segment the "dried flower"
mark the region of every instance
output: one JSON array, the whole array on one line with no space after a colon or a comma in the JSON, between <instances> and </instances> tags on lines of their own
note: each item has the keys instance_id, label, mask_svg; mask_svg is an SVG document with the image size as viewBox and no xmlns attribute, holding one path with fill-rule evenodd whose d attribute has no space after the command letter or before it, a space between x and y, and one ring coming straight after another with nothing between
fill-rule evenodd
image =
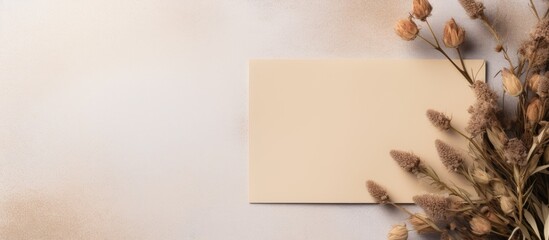
<instances>
[{"instance_id":1,"label":"dried flower","mask_svg":"<svg viewBox=\"0 0 549 240\"><path fill-rule=\"evenodd\" d=\"M443 40L446 47L452 48L456 48L460 46L463 43L465 35L465 30L459 26L457 24L453 18L447 22L444 29Z\"/></svg>"},{"instance_id":2,"label":"dried flower","mask_svg":"<svg viewBox=\"0 0 549 240\"><path fill-rule=\"evenodd\" d=\"M414 230L418 232L419 234L432 233L436 232L436 230L426 221L433 221L428 218L428 216L422 213L415 213L409 217L409 221L412 225Z\"/></svg>"},{"instance_id":3,"label":"dried flower","mask_svg":"<svg viewBox=\"0 0 549 240\"><path fill-rule=\"evenodd\" d=\"M426 114L428 118L433 125L441 130L446 130L450 129L451 125L450 126L451 119L443 113L430 109L428 110L427 110Z\"/></svg>"},{"instance_id":4,"label":"dried flower","mask_svg":"<svg viewBox=\"0 0 549 240\"><path fill-rule=\"evenodd\" d=\"M517 96L521 94L523 90L522 84L515 74L505 67L502 71L502 80L504 89L509 95L513 96Z\"/></svg>"},{"instance_id":5,"label":"dried flower","mask_svg":"<svg viewBox=\"0 0 549 240\"><path fill-rule=\"evenodd\" d=\"M494 181L493 183L492 181L492 189L495 195L498 196L503 196L507 195L507 190L505 186L502 182L498 181Z\"/></svg>"},{"instance_id":6,"label":"dried flower","mask_svg":"<svg viewBox=\"0 0 549 240\"><path fill-rule=\"evenodd\" d=\"M431 194L426 194L413 197L413 201L420 207L421 207L430 218L436 221L445 220L449 217L448 211L452 201L448 198L443 196Z\"/></svg>"},{"instance_id":7,"label":"dried flower","mask_svg":"<svg viewBox=\"0 0 549 240\"><path fill-rule=\"evenodd\" d=\"M507 196L504 196L500 198L500 207L502 210L504 214L508 215L514 212L515 209L514 202L512 198Z\"/></svg>"},{"instance_id":8,"label":"dried flower","mask_svg":"<svg viewBox=\"0 0 549 240\"><path fill-rule=\"evenodd\" d=\"M394 225L388 234L388 240L407 240L408 238L408 231L405 224L401 224L403 225Z\"/></svg>"},{"instance_id":9,"label":"dried flower","mask_svg":"<svg viewBox=\"0 0 549 240\"><path fill-rule=\"evenodd\" d=\"M477 183L485 185L490 183L491 178L487 172L479 168L475 168L473 171L472 176L473 178Z\"/></svg>"},{"instance_id":10,"label":"dried flower","mask_svg":"<svg viewBox=\"0 0 549 240\"><path fill-rule=\"evenodd\" d=\"M391 156L400 166L401 167L407 171L412 173L416 173L419 169L420 159L415 154L407 152L396 150L391 150L390 153Z\"/></svg>"},{"instance_id":11,"label":"dried flower","mask_svg":"<svg viewBox=\"0 0 549 240\"><path fill-rule=\"evenodd\" d=\"M471 231L475 234L481 236L490 233L491 229L491 223L486 219L482 217L476 216L471 219L469 223L471 228Z\"/></svg>"},{"instance_id":12,"label":"dried flower","mask_svg":"<svg viewBox=\"0 0 549 240\"><path fill-rule=\"evenodd\" d=\"M414 40L417 36L419 32L419 30L417 26L414 21L410 18L406 18L408 19L402 19L398 21L394 28L397 35L399 35L402 39L407 41Z\"/></svg>"},{"instance_id":13,"label":"dried flower","mask_svg":"<svg viewBox=\"0 0 549 240\"><path fill-rule=\"evenodd\" d=\"M524 145L522 141L516 138L511 138L504 146L504 155L506 158L508 163L513 164L517 164L523 167L526 163L526 159L528 151Z\"/></svg>"},{"instance_id":14,"label":"dried flower","mask_svg":"<svg viewBox=\"0 0 549 240\"><path fill-rule=\"evenodd\" d=\"M541 98L545 99L549 97L549 78L546 76L543 77L545 78L540 78L539 80L538 87L536 92Z\"/></svg>"},{"instance_id":15,"label":"dried flower","mask_svg":"<svg viewBox=\"0 0 549 240\"><path fill-rule=\"evenodd\" d=\"M390 200L390 199L385 189L375 182L370 180L368 180L366 184L368 191L375 201L382 204L388 203Z\"/></svg>"},{"instance_id":16,"label":"dried flower","mask_svg":"<svg viewBox=\"0 0 549 240\"><path fill-rule=\"evenodd\" d=\"M413 3L413 8L412 15L416 18L422 21L426 21L424 20L431 14L432 8L432 7L428 0L414 0Z\"/></svg>"},{"instance_id":17,"label":"dried flower","mask_svg":"<svg viewBox=\"0 0 549 240\"><path fill-rule=\"evenodd\" d=\"M529 65L532 70L539 70L549 63L549 19L544 18L539 22L530 34L530 38L521 44L521 46L518 51L522 58L528 60Z\"/></svg>"},{"instance_id":18,"label":"dried flower","mask_svg":"<svg viewBox=\"0 0 549 240\"><path fill-rule=\"evenodd\" d=\"M545 76L540 74L533 74L528 81L528 85L530 89L534 92L538 92L539 84L542 78L545 78Z\"/></svg>"},{"instance_id":19,"label":"dried flower","mask_svg":"<svg viewBox=\"0 0 549 240\"><path fill-rule=\"evenodd\" d=\"M497 96L487 85L484 81L475 81L472 87L476 97L476 103L467 110L471 115L466 130L474 137L486 131L486 129L490 123L496 121L496 112L498 111Z\"/></svg>"},{"instance_id":20,"label":"dried flower","mask_svg":"<svg viewBox=\"0 0 549 240\"><path fill-rule=\"evenodd\" d=\"M542 104L540 99L536 97L532 99L532 100L528 105L527 107L526 116L527 119L530 124L534 124L538 122L541 118L542 112Z\"/></svg>"},{"instance_id":21,"label":"dried flower","mask_svg":"<svg viewBox=\"0 0 549 240\"><path fill-rule=\"evenodd\" d=\"M463 165L464 159L461 154L458 153L454 148L440 140L436 139L435 144L438 154L441 159L442 163L451 171L457 172L462 165Z\"/></svg>"},{"instance_id":22,"label":"dried flower","mask_svg":"<svg viewBox=\"0 0 549 240\"><path fill-rule=\"evenodd\" d=\"M474 0L459 0L460 3L465 10L468 15L473 19L475 19L483 15L485 13L483 12L485 8L483 4Z\"/></svg>"}]
</instances>

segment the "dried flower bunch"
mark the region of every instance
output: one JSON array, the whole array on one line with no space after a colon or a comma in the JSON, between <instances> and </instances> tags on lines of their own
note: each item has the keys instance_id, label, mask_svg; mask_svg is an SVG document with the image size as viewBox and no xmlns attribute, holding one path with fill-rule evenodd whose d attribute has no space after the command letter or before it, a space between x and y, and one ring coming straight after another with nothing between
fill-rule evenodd
<instances>
[{"instance_id":1,"label":"dried flower bunch","mask_svg":"<svg viewBox=\"0 0 549 240\"><path fill-rule=\"evenodd\" d=\"M425 212L414 213L391 201L390 194L380 185L372 181L367 182L368 191L378 203L391 205L407 213L409 226L419 234L439 234L441 239L520 239L549 240L549 103L549 5L542 16L532 0L527 2L538 22L516 52L516 56L512 59L504 40L487 15L483 3L476 0L459 0L468 16L484 25L495 41L495 52L502 55L507 63L498 74L503 86L504 94L516 99L517 107L515 116L506 116L498 104L498 95L491 90L485 82L477 80L476 74L466 67L460 48L464 44L466 31L452 18L446 22L440 39L429 23L432 7L428 0L413 0L412 11L408 17L396 22L395 33L406 41L420 39L442 54L464 78L476 97L476 102L468 109L470 119L464 131L457 129L447 115L434 110L427 110L427 119L437 128L444 132L456 132L469 142L469 158L441 140L436 140L434 144L442 162L450 172L462 176L477 192L473 194L440 178L434 170L413 153L399 150L390 150L390 155L400 167L439 190L440 194L427 194L415 196L413 200ZM387 236L390 240L408 239L407 224L394 225ZM426 26L426 31L419 28L418 24ZM450 57L453 52L457 60Z\"/></svg>"}]
</instances>

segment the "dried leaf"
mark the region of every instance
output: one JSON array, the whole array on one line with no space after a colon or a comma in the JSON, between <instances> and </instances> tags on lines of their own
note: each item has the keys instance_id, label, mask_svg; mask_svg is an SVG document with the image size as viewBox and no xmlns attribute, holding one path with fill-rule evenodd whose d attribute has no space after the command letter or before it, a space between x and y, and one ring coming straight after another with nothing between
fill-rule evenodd
<instances>
[{"instance_id":1,"label":"dried leaf","mask_svg":"<svg viewBox=\"0 0 549 240\"><path fill-rule=\"evenodd\" d=\"M534 231L539 239L541 239L541 237L538 229L537 224L534 218L530 212L528 210L524 209L524 216L526 220L531 227Z\"/></svg>"}]
</instances>

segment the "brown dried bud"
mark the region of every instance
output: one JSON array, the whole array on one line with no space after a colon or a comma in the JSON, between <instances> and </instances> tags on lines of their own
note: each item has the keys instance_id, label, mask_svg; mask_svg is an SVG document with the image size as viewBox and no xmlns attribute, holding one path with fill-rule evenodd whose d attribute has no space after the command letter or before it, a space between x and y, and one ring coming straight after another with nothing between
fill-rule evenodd
<instances>
[{"instance_id":1,"label":"brown dried bud","mask_svg":"<svg viewBox=\"0 0 549 240\"><path fill-rule=\"evenodd\" d=\"M476 216L478 217L473 217L469 223L471 228L471 231L475 234L481 236L490 233L491 229L491 222L486 219L482 217Z\"/></svg>"},{"instance_id":2,"label":"brown dried bud","mask_svg":"<svg viewBox=\"0 0 549 240\"><path fill-rule=\"evenodd\" d=\"M528 81L528 85L529 87L532 91L537 93L539 88L540 81L544 81L542 79L546 77L543 75L538 74L534 74Z\"/></svg>"},{"instance_id":3,"label":"brown dried bud","mask_svg":"<svg viewBox=\"0 0 549 240\"><path fill-rule=\"evenodd\" d=\"M521 94L523 90L522 84L515 74L505 67L502 71L502 80L504 89L509 95L513 96L517 96Z\"/></svg>"},{"instance_id":4,"label":"brown dried bud","mask_svg":"<svg viewBox=\"0 0 549 240\"><path fill-rule=\"evenodd\" d=\"M375 182L370 180L368 180L366 184L368 191L375 201L382 204L388 203L390 200L390 199L385 189Z\"/></svg>"},{"instance_id":5,"label":"brown dried bud","mask_svg":"<svg viewBox=\"0 0 549 240\"><path fill-rule=\"evenodd\" d=\"M405 224L401 224L403 225L394 225L388 234L388 240L407 240L408 238L408 229L407 229Z\"/></svg>"},{"instance_id":6,"label":"brown dried bud","mask_svg":"<svg viewBox=\"0 0 549 240\"><path fill-rule=\"evenodd\" d=\"M417 26L410 17L406 19L402 19L398 21L397 22L394 29L397 35L401 37L402 39L407 41L414 40L417 36L419 32L419 30Z\"/></svg>"},{"instance_id":7,"label":"brown dried bud","mask_svg":"<svg viewBox=\"0 0 549 240\"><path fill-rule=\"evenodd\" d=\"M502 210L504 214L509 215L514 212L515 209L514 202L512 198L507 196L504 196L500 198L500 207Z\"/></svg>"},{"instance_id":8,"label":"brown dried bud","mask_svg":"<svg viewBox=\"0 0 549 240\"><path fill-rule=\"evenodd\" d=\"M428 0L414 0L413 3L413 8L412 15L416 18L422 21L426 21L424 20L431 14L432 8L432 7Z\"/></svg>"},{"instance_id":9,"label":"brown dried bud","mask_svg":"<svg viewBox=\"0 0 549 240\"><path fill-rule=\"evenodd\" d=\"M459 26L457 24L453 18L447 22L444 29L443 40L446 47L451 48L456 48L460 46L463 42L465 37L465 30Z\"/></svg>"},{"instance_id":10,"label":"brown dried bud","mask_svg":"<svg viewBox=\"0 0 549 240\"><path fill-rule=\"evenodd\" d=\"M532 99L532 100L528 105L527 107L526 116L527 119L530 124L534 124L538 122L540 120L542 113L542 105L541 100L537 97L536 97Z\"/></svg>"},{"instance_id":11,"label":"brown dried bud","mask_svg":"<svg viewBox=\"0 0 549 240\"><path fill-rule=\"evenodd\" d=\"M426 114L428 118L433 125L439 129L444 131L450 129L450 125L451 119L443 113L430 109L428 110L427 110Z\"/></svg>"},{"instance_id":12,"label":"brown dried bud","mask_svg":"<svg viewBox=\"0 0 549 240\"><path fill-rule=\"evenodd\" d=\"M496 53L497 52L501 52L503 49L503 45L499 44L497 44L495 48Z\"/></svg>"}]
</instances>

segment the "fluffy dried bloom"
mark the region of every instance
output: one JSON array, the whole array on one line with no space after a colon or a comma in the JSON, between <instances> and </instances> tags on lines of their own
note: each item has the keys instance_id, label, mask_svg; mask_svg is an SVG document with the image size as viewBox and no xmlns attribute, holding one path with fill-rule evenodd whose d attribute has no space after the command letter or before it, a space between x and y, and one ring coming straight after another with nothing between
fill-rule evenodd
<instances>
[{"instance_id":1,"label":"fluffy dried bloom","mask_svg":"<svg viewBox=\"0 0 549 240\"><path fill-rule=\"evenodd\" d=\"M473 137L485 132L490 123L496 121L496 113L498 110L497 95L489 88L485 82L481 81L475 81L472 87L476 97L476 101L474 105L469 108L468 111L471 115L466 129Z\"/></svg>"},{"instance_id":2,"label":"fluffy dried bloom","mask_svg":"<svg viewBox=\"0 0 549 240\"><path fill-rule=\"evenodd\" d=\"M516 138L513 138L508 140L506 144L504 146L504 155L508 163L513 164L517 164L523 167L526 163L526 159L528 151L524 145L522 141Z\"/></svg>"},{"instance_id":3,"label":"fluffy dried bloom","mask_svg":"<svg viewBox=\"0 0 549 240\"><path fill-rule=\"evenodd\" d=\"M491 179L490 175L485 171L479 168L475 168L473 171L472 176L475 181L476 182L484 185L489 184L489 183Z\"/></svg>"},{"instance_id":4,"label":"fluffy dried bloom","mask_svg":"<svg viewBox=\"0 0 549 240\"><path fill-rule=\"evenodd\" d=\"M433 220L429 220L428 216L422 213L415 213L409 217L409 221L412 225L414 230L420 234L433 233L437 231L428 223L425 221L431 221Z\"/></svg>"},{"instance_id":5,"label":"fluffy dried bloom","mask_svg":"<svg viewBox=\"0 0 549 240\"><path fill-rule=\"evenodd\" d=\"M430 218L436 221L445 220L449 218L449 211L451 203L451 199L444 196L437 195L431 194L426 194L422 195L414 196L413 200L415 204L422 208L429 217Z\"/></svg>"},{"instance_id":6,"label":"fluffy dried bloom","mask_svg":"<svg viewBox=\"0 0 549 240\"><path fill-rule=\"evenodd\" d=\"M533 74L528 81L528 87L534 92L538 92L540 81L542 81L543 78L547 78L543 75L539 74Z\"/></svg>"},{"instance_id":7,"label":"fluffy dried bloom","mask_svg":"<svg viewBox=\"0 0 549 240\"><path fill-rule=\"evenodd\" d=\"M459 26L457 24L453 18L447 22L444 28L443 39L443 41L446 47L451 48L456 48L460 46L463 42L465 37L465 30Z\"/></svg>"},{"instance_id":8,"label":"fluffy dried bloom","mask_svg":"<svg viewBox=\"0 0 549 240\"><path fill-rule=\"evenodd\" d=\"M492 182L492 190L496 196L503 196L507 195L507 190L505 186L502 182L498 181L494 181L496 182Z\"/></svg>"},{"instance_id":9,"label":"fluffy dried bloom","mask_svg":"<svg viewBox=\"0 0 549 240\"><path fill-rule=\"evenodd\" d=\"M408 19L402 19L398 21L397 22L394 29L397 35L401 37L402 39L407 41L414 40L417 36L419 32L419 30L417 26L414 21L410 18L406 18Z\"/></svg>"},{"instance_id":10,"label":"fluffy dried bloom","mask_svg":"<svg viewBox=\"0 0 549 240\"><path fill-rule=\"evenodd\" d=\"M503 87L506 92L510 95L513 96L517 96L521 94L523 90L522 84L515 74L505 67L502 71L502 77Z\"/></svg>"},{"instance_id":11,"label":"fluffy dried bloom","mask_svg":"<svg viewBox=\"0 0 549 240\"><path fill-rule=\"evenodd\" d=\"M387 203L391 200L390 199L385 189L375 182L370 180L368 180L366 184L369 194L373 197L376 202L383 204Z\"/></svg>"},{"instance_id":12,"label":"fluffy dried bloom","mask_svg":"<svg viewBox=\"0 0 549 240\"><path fill-rule=\"evenodd\" d=\"M532 99L532 100L528 105L527 107L526 116L527 119L530 124L534 124L538 122L541 118L542 112L542 104L540 99L536 97Z\"/></svg>"},{"instance_id":13,"label":"fluffy dried bloom","mask_svg":"<svg viewBox=\"0 0 549 240\"><path fill-rule=\"evenodd\" d=\"M540 78L539 80L538 87L536 91L536 92L541 98L545 99L549 97L549 77L548 79L546 75L544 78Z\"/></svg>"},{"instance_id":14,"label":"fluffy dried bloom","mask_svg":"<svg viewBox=\"0 0 549 240\"><path fill-rule=\"evenodd\" d=\"M390 155L399 165L399 166L407 171L412 173L416 173L419 169L420 160L419 157L412 153L403 151L396 150L392 150L390 151Z\"/></svg>"},{"instance_id":15,"label":"fluffy dried bloom","mask_svg":"<svg viewBox=\"0 0 549 240\"><path fill-rule=\"evenodd\" d=\"M427 110L426 114L428 118L433 125L439 129L444 131L450 129L450 125L451 119L443 113L430 109L428 110Z\"/></svg>"},{"instance_id":16,"label":"fluffy dried bloom","mask_svg":"<svg viewBox=\"0 0 549 240\"><path fill-rule=\"evenodd\" d=\"M532 31L528 40L524 41L518 51L522 58L528 60L530 66L533 71L538 70L542 68L549 63L549 19L544 18L540 21Z\"/></svg>"},{"instance_id":17,"label":"fluffy dried bloom","mask_svg":"<svg viewBox=\"0 0 549 240\"><path fill-rule=\"evenodd\" d=\"M483 15L485 13L483 12L485 8L483 4L474 0L459 0L460 3L465 10L468 15L473 19L475 19Z\"/></svg>"},{"instance_id":18,"label":"fluffy dried bloom","mask_svg":"<svg viewBox=\"0 0 549 240\"><path fill-rule=\"evenodd\" d=\"M428 0L414 0L413 2L413 6L412 15L416 18L422 21L426 21L424 20L431 14L432 8L432 7Z\"/></svg>"},{"instance_id":19,"label":"fluffy dried bloom","mask_svg":"<svg viewBox=\"0 0 549 240\"><path fill-rule=\"evenodd\" d=\"M490 233L491 229L491 222L486 219L482 217L477 216L472 218L469 223L471 228L471 231L475 234L481 236Z\"/></svg>"},{"instance_id":20,"label":"fluffy dried bloom","mask_svg":"<svg viewBox=\"0 0 549 240\"><path fill-rule=\"evenodd\" d=\"M408 238L408 231L405 224L401 224L403 225L394 225L388 234L388 240L407 240Z\"/></svg>"},{"instance_id":21,"label":"fluffy dried bloom","mask_svg":"<svg viewBox=\"0 0 549 240\"><path fill-rule=\"evenodd\" d=\"M515 209L514 202L512 198L507 196L504 196L500 198L500 207L502 210L504 214L508 215L514 212Z\"/></svg>"},{"instance_id":22,"label":"fluffy dried bloom","mask_svg":"<svg viewBox=\"0 0 549 240\"><path fill-rule=\"evenodd\" d=\"M446 166L448 170L456 172L460 169L459 168L463 166L464 160L463 156L459 153L454 148L449 145L438 139L435 142L435 144L438 154L441 159L442 163Z\"/></svg>"}]
</instances>

